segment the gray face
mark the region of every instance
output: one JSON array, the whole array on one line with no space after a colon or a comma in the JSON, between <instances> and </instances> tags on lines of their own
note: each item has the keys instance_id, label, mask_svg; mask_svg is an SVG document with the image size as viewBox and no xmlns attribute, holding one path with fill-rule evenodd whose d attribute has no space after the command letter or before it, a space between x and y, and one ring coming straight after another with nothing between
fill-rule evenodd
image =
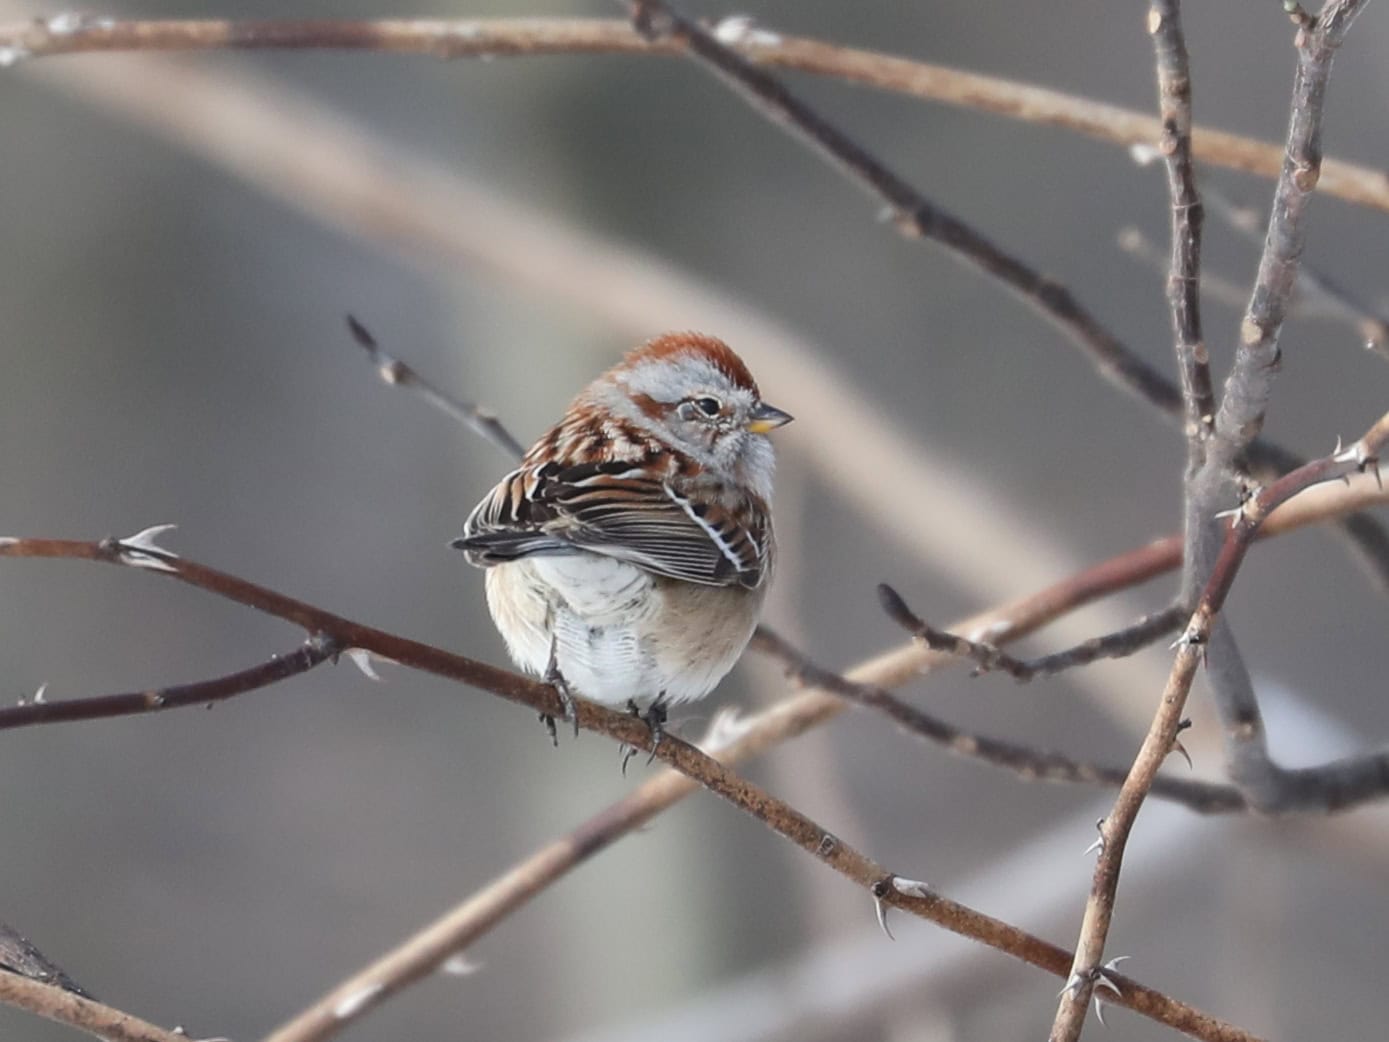
<instances>
[{"instance_id":1,"label":"gray face","mask_svg":"<svg viewBox=\"0 0 1389 1042\"><path fill-rule=\"evenodd\" d=\"M702 464L716 482L744 485L765 498L769 494L773 456L769 439L746 429L759 402L751 389L734 383L723 370L697 355L645 362L615 374L612 401L605 403L616 413ZM661 407L657 410L650 409L653 402Z\"/></svg>"}]
</instances>

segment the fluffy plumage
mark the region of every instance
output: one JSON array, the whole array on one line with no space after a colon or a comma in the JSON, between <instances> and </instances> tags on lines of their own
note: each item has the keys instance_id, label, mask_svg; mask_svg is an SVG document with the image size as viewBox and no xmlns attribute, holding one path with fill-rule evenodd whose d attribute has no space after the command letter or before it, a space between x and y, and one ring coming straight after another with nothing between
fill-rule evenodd
<instances>
[{"instance_id":1,"label":"fluffy plumage","mask_svg":"<svg viewBox=\"0 0 1389 1042\"><path fill-rule=\"evenodd\" d=\"M764 403L748 368L724 342L696 333L660 336L638 348L581 392L564 415L470 514L457 545L470 563L487 568L488 605L517 665L537 675L559 674L575 692L606 704L664 704L704 696L731 669L751 635L770 572L774 547L769 508L774 453L765 434L791 417Z\"/></svg>"}]
</instances>

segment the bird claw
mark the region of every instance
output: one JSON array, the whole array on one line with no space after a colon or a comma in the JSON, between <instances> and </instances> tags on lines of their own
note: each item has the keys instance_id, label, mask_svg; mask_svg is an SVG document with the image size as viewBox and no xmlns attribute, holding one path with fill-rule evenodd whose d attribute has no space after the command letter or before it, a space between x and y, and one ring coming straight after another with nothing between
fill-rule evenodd
<instances>
[{"instance_id":1,"label":"bird claw","mask_svg":"<svg viewBox=\"0 0 1389 1042\"><path fill-rule=\"evenodd\" d=\"M561 704L561 719L572 721L574 737L579 736L579 725L576 702L567 682L557 665L556 649L552 647L549 660L542 681L553 688ZM538 717L544 723L553 745L558 746L555 716L541 712Z\"/></svg>"},{"instance_id":2,"label":"bird claw","mask_svg":"<svg viewBox=\"0 0 1389 1042\"><path fill-rule=\"evenodd\" d=\"M663 701L659 698L643 711L634 700L628 700L628 710L631 715L647 725L651 738L651 745L647 762L648 766L656 759L656 753L665 734L664 725L668 717L667 709ZM625 743L619 748L622 756L621 771L625 778L627 764L639 749Z\"/></svg>"}]
</instances>

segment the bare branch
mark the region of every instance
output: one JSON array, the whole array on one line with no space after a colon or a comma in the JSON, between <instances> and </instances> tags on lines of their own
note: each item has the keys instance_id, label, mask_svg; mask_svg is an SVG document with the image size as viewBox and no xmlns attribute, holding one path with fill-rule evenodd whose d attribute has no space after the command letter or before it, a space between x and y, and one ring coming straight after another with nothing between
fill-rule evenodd
<instances>
[{"instance_id":1,"label":"bare branch","mask_svg":"<svg viewBox=\"0 0 1389 1042\"><path fill-rule=\"evenodd\" d=\"M764 626L754 639L754 647L784 663L789 677L799 684L831 692L855 704L883 713L909 734L952 753L1014 772L1021 780L1090 785L1118 788L1127 777L1127 768L1080 762L1062 754L963 731L892 695L882 687L854 682L820 667ZM1218 814L1248 811L1248 806L1240 791L1232 786L1159 776L1154 783L1151 794L1182 805L1200 814Z\"/></svg>"},{"instance_id":2,"label":"bare branch","mask_svg":"<svg viewBox=\"0 0 1389 1042\"><path fill-rule=\"evenodd\" d=\"M1187 627L1177 643L1177 655L1153 722L1110 813L1101 824L1101 846L1072 965L1051 1032L1052 1042L1071 1042L1078 1038L1102 964L1127 839L1139 811L1164 761L1174 748L1190 686L1206 652L1215 623L1254 536L1271 511L1308 487L1377 466L1379 455L1389 438L1389 416L1387 412L1353 446L1308 464L1248 498L1228 530L1218 558Z\"/></svg>"},{"instance_id":3,"label":"bare branch","mask_svg":"<svg viewBox=\"0 0 1389 1042\"><path fill-rule=\"evenodd\" d=\"M406 363L382 350L371 332L355 316L347 315L347 323L354 341L364 349L385 384L410 388L429 405L451 417L514 459L524 456L525 449L504 426L495 412L483 406L460 400L442 391Z\"/></svg>"},{"instance_id":4,"label":"bare branch","mask_svg":"<svg viewBox=\"0 0 1389 1042\"><path fill-rule=\"evenodd\" d=\"M0 55L14 62L50 56L117 51L166 52L234 49L341 50L416 54L447 58L527 56L562 54L678 54L681 48L669 43L647 43L621 20L543 18L505 19L276 20L254 21L200 20L130 21L62 15L0 26ZM841 79L847 82L1062 129L1125 147L1152 147L1164 134L1160 122L1147 114L1028 84L801 37L764 33L734 45L746 58L764 66ZM1275 144L1198 126L1193 130L1193 152L1197 160L1268 178L1278 176L1283 150ZM1329 158L1323 162L1321 191L1356 204L1389 211L1389 185L1381 171Z\"/></svg>"},{"instance_id":5,"label":"bare branch","mask_svg":"<svg viewBox=\"0 0 1389 1042\"><path fill-rule=\"evenodd\" d=\"M87 542L2 538L0 556L83 559L151 570L326 635L342 646L365 649L406 666L474 686L540 712L558 714L558 698L551 687L449 652L365 626L155 547L149 538ZM1066 953L1012 927L933 894L892 889L888 872L789 806L733 774L723 764L674 736L666 735L654 754L687 778L731 802L888 903L929 919L951 930L998 947L1031 964L1059 973L1070 962ZM1147 548L1129 556L1122 570L1114 561L1010 609L1009 622L999 630L1021 634L1064 604L1077 605L1123 581L1146 577L1154 566L1154 554ZM403 978L376 978L329 1003L325 1001L273 1038L278 1042L325 1038L408 982ZM834 715L841 703L833 696L816 692L803 695L763 715L769 724L761 733L745 732L723 752L729 756L748 755ZM1128 997L1135 1009L1204 1039L1249 1038L1238 1030L1134 983ZM581 699L576 706L580 726L647 751L652 739L645 723ZM891 654L871 667L884 681L918 674L926 653L910 648L908 659Z\"/></svg>"},{"instance_id":6,"label":"bare branch","mask_svg":"<svg viewBox=\"0 0 1389 1042\"><path fill-rule=\"evenodd\" d=\"M1203 338L1200 305L1200 262L1204 212L1193 172L1191 137L1193 123L1189 61L1177 0L1154 0L1149 12L1148 29L1154 40L1162 134L1158 149L1165 159L1172 208L1170 265L1167 288L1185 409L1185 431L1188 442L1188 467L1194 471L1204 460L1205 444L1213 429L1215 408L1207 348Z\"/></svg>"},{"instance_id":7,"label":"bare branch","mask_svg":"<svg viewBox=\"0 0 1389 1042\"><path fill-rule=\"evenodd\" d=\"M1389 317L1360 301L1323 271L1302 259L1295 295L1290 306L1290 314L1305 318L1325 318L1348 325L1363 342L1366 348L1389 361ZM1208 207L1243 237L1259 247L1264 240L1263 224L1255 210L1237 205L1230 198L1215 190L1207 190L1205 197ZM1242 295L1240 302L1242 307L1246 301Z\"/></svg>"},{"instance_id":8,"label":"bare branch","mask_svg":"<svg viewBox=\"0 0 1389 1042\"><path fill-rule=\"evenodd\" d=\"M1019 659L1003 651L995 645L934 628L912 612L902 597L888 584L879 584L878 589L879 600L889 617L933 650L973 660L977 663L977 672L1002 670L1021 682L1057 673L1101 659L1126 657L1146 647L1179 626L1185 613L1181 606L1175 605L1143 617L1128 627L1083 642L1069 649L1031 660Z\"/></svg>"},{"instance_id":9,"label":"bare branch","mask_svg":"<svg viewBox=\"0 0 1389 1042\"><path fill-rule=\"evenodd\" d=\"M1351 23L1367 0L1329 0L1312 28L1299 28L1296 35L1297 66L1285 159L1276 186L1266 238L1254 289L1242 325L1235 360L1222 395L1216 426L1216 458L1224 466L1232 465L1260 430L1279 361L1278 338L1290 304L1305 238L1304 214L1321 173L1321 130L1326 91L1334 55Z\"/></svg>"},{"instance_id":10,"label":"bare branch","mask_svg":"<svg viewBox=\"0 0 1389 1042\"><path fill-rule=\"evenodd\" d=\"M12 973L0 972L0 1002L76 1029L105 1042L190 1042L187 1035L174 1031L169 1031L109 1006L60 987Z\"/></svg>"},{"instance_id":11,"label":"bare branch","mask_svg":"<svg viewBox=\"0 0 1389 1042\"><path fill-rule=\"evenodd\" d=\"M0 708L0 730L31 726L143 714L196 705L205 705L274 684L307 671L338 654L343 649L330 636L318 635L308 639L295 650L244 670L209 680L141 691L57 701L25 701L18 705Z\"/></svg>"}]
</instances>

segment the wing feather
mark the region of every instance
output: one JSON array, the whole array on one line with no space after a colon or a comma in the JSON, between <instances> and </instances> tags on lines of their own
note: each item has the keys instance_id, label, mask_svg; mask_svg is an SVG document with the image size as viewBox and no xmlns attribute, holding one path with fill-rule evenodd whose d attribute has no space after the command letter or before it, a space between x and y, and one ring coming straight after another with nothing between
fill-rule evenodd
<instances>
[{"instance_id":1,"label":"wing feather","mask_svg":"<svg viewBox=\"0 0 1389 1042\"><path fill-rule=\"evenodd\" d=\"M662 469L649 460L612 461L563 467L553 462L523 467L506 476L468 517L462 537L454 542L474 564L489 565L537 554L560 554L587 551L626 560L658 575L707 585L756 587L763 581L770 531L765 505L753 498L733 507L692 499L667 482L650 477Z\"/></svg>"}]
</instances>

